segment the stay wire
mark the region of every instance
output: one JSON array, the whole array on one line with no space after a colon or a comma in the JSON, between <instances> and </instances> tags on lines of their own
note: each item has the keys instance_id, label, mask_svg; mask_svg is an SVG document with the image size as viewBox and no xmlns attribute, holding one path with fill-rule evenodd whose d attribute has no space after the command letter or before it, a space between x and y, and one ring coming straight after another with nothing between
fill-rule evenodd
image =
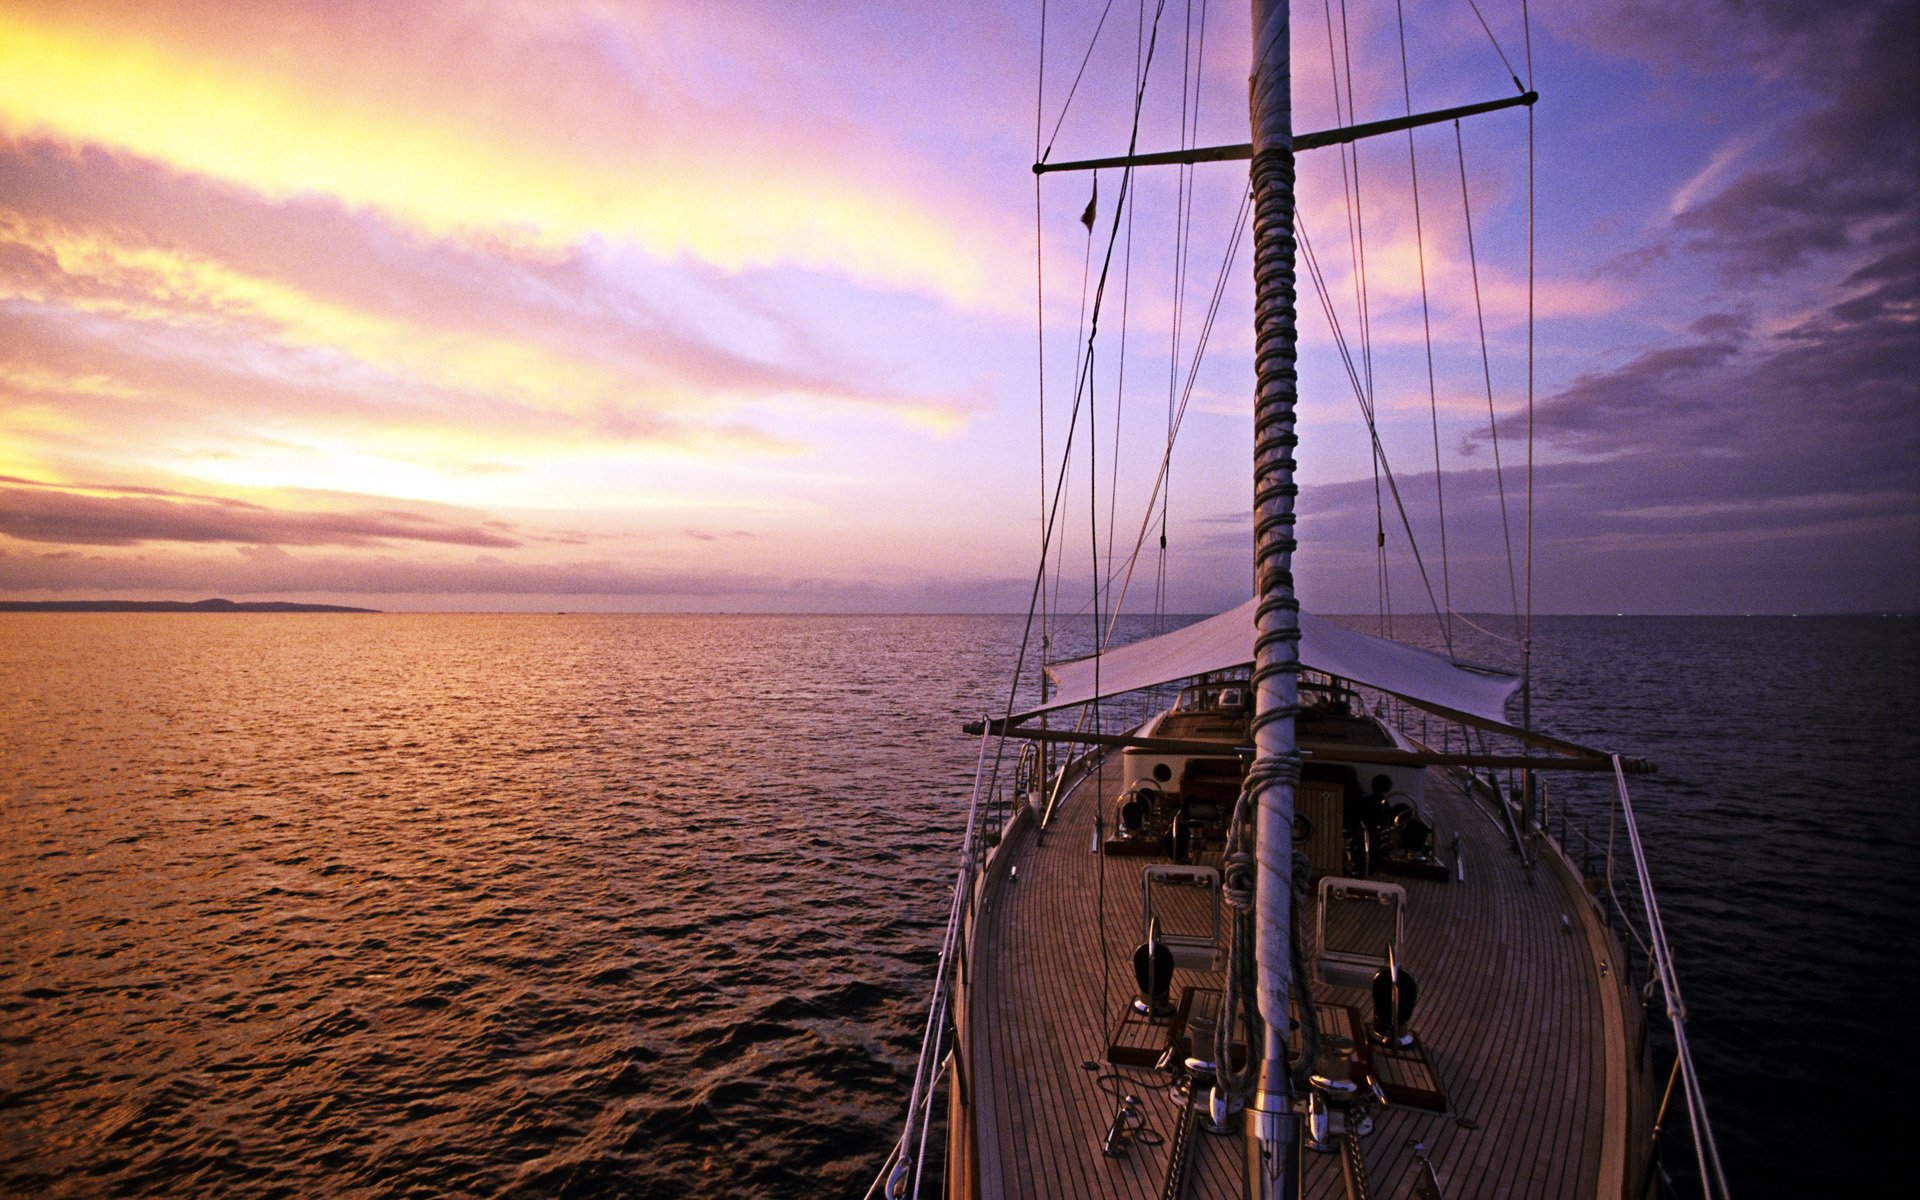
<instances>
[{"instance_id":1,"label":"stay wire","mask_svg":"<svg viewBox=\"0 0 1920 1200\"><path fill-rule=\"evenodd\" d=\"M1122 212L1127 209L1133 168L1123 168L1119 197L1116 201L1100 275L1088 320L1083 383L1076 388L1075 413L1085 396L1089 411L1088 435L1090 480L1092 484L1089 506L1093 550L1092 579L1095 632L1093 662L1095 693L1091 706L1096 731L1100 723L1099 700L1102 644L1100 596L1101 576L1098 549L1097 458L1094 449L1094 420L1092 412L1093 368L1100 317L1119 233ZM1136 154L1145 93L1157 44L1158 28L1167 0L1158 0L1135 93L1128 156ZM1101 904L1099 930L1103 962L1107 959L1104 903ZM1110 1033L1110 1016L1104 1010L1096 1016L1104 1032ZM1103 833L1103 813L1096 807L1096 837ZM1101 865L1101 889L1104 896L1104 863ZM1067 476L1063 459L1062 482Z\"/></svg>"},{"instance_id":2,"label":"stay wire","mask_svg":"<svg viewBox=\"0 0 1920 1200\"><path fill-rule=\"evenodd\" d=\"M1174 272L1167 403L1167 433L1170 440L1175 432L1175 408L1190 259L1195 176L1192 163L1177 167L1174 227ZM1203 62L1207 6L1202 3L1197 47L1195 43L1192 0L1187 0L1185 15L1186 40L1183 55L1179 148L1184 151L1196 143L1200 104L1198 63ZM1170 461L1160 489L1160 526L1156 573L1155 608L1157 630L1163 623L1166 596L1168 531L1170 510ZM1135 565L1130 561L1126 570L1130 577Z\"/></svg>"},{"instance_id":3,"label":"stay wire","mask_svg":"<svg viewBox=\"0 0 1920 1200\"><path fill-rule=\"evenodd\" d=\"M1051 502L1046 502L1046 464L1043 456L1041 463L1042 522L1040 554L1030 592L1023 633L1003 713L1010 722L1017 704L1019 682L1030 649L1035 615L1047 613L1047 555L1054 547L1053 536L1070 475L1069 469L1080 414L1081 380L1077 376L1074 395ZM1035 184L1037 327L1040 366L1041 424L1044 440L1044 249L1043 242L1044 224L1038 175ZM1082 322L1085 326L1086 286L1090 268L1092 228L1088 226L1088 247L1083 265ZM1044 94L1044 43L1036 99L1036 114L1040 111ZM992 778L996 786L1004 755L1004 738L995 756ZM1057 596L1058 582L1064 572L1056 567L1054 612L1058 611ZM1049 637L1043 621L1042 670ZM1110 260L1113 243L1109 240L1108 255Z\"/></svg>"},{"instance_id":4,"label":"stay wire","mask_svg":"<svg viewBox=\"0 0 1920 1200\"><path fill-rule=\"evenodd\" d=\"M1490 358L1479 277L1461 125L1455 119L1454 128L1462 196L1464 221L1474 295L1489 419L1489 430L1509 580L1512 611L1518 626L1519 602L1514 551L1512 545L1490 366Z\"/></svg>"},{"instance_id":5,"label":"stay wire","mask_svg":"<svg viewBox=\"0 0 1920 1200\"><path fill-rule=\"evenodd\" d=\"M1167 406L1167 437L1170 442L1177 432L1176 399L1179 393L1179 370L1192 239L1191 229L1194 199L1193 168L1189 163L1178 167L1174 227L1174 267ZM1202 0L1197 40L1195 36L1192 1L1188 0L1186 11L1179 144L1184 151L1196 142L1200 110L1200 67L1204 60L1207 2ZM1159 633L1165 621L1168 533L1170 509L1170 463L1163 458L1163 471L1156 491L1161 509L1154 600L1155 631ZM1124 567L1129 585L1144 538L1144 529ZM1117 602L1110 611L1109 638L1121 608ZM1110 561L1108 578L1110 591L1119 564ZM1153 499L1148 499L1146 526L1151 526ZM1116 540L1110 523L1109 546ZM1128 589L1122 586L1119 600L1123 602Z\"/></svg>"},{"instance_id":6,"label":"stay wire","mask_svg":"<svg viewBox=\"0 0 1920 1200\"><path fill-rule=\"evenodd\" d=\"M1047 505L1045 304L1042 191L1041 176L1036 172L1033 177L1034 195L1034 237L1036 280L1036 332L1038 419L1038 454L1037 473L1038 495L1037 523L1042 533L1040 564L1042 584L1039 594L1041 640L1039 692L1042 703L1046 702L1048 685L1046 671L1051 641L1051 629L1044 585L1046 562L1045 531ZM1046 63L1047 2L1042 0L1040 14L1039 47L1036 81L1034 157L1038 162L1041 149ZM1042 747L1042 779L1045 775L1046 751Z\"/></svg>"},{"instance_id":7,"label":"stay wire","mask_svg":"<svg viewBox=\"0 0 1920 1200\"><path fill-rule=\"evenodd\" d=\"M1363 383L1361 389L1370 404L1373 393L1373 376L1370 308L1367 285L1364 221L1359 154L1359 141L1341 147L1341 160L1348 221L1349 252L1354 268L1356 327L1360 342ZM1376 516L1376 539L1375 550L1377 597L1382 632L1391 638L1393 617L1379 457L1371 459ZM1340 59L1344 61L1346 92L1345 117L1341 118L1340 81L1342 73L1335 62L1332 16L1327 1L1323 0L1323 14L1326 22L1332 87L1337 121L1352 121L1355 113L1351 43L1346 0L1341 0ZM1348 186L1349 162L1351 166L1351 187Z\"/></svg>"},{"instance_id":8,"label":"stay wire","mask_svg":"<svg viewBox=\"0 0 1920 1200\"><path fill-rule=\"evenodd\" d=\"M1357 264L1360 309L1358 315L1366 393L1371 403L1375 389L1372 354L1370 298L1367 280L1364 205L1359 154L1361 143L1356 140L1348 145L1353 171L1353 192L1352 213L1357 251ZM1342 15L1341 24L1342 54L1345 64L1348 118L1353 120L1358 109L1353 92L1353 71L1347 7L1346 0L1341 0Z\"/></svg>"},{"instance_id":9,"label":"stay wire","mask_svg":"<svg viewBox=\"0 0 1920 1200\"><path fill-rule=\"evenodd\" d=\"M1096 906L1099 950L1102 972L1100 1008L1096 1014L1106 1039L1111 1042L1111 957L1106 919L1106 878L1104 846L1104 811L1096 798L1094 817L1097 864ZM1126 247L1123 256L1121 358L1116 387L1114 443L1109 498L1109 545L1116 516L1119 473L1119 452L1124 394L1124 377L1128 302L1130 298L1130 267L1135 208L1128 205ZM1089 456L1090 478L1090 528L1092 543L1094 658L1094 702L1091 708L1096 734L1099 730L1100 654L1105 642L1098 615L1099 587L1101 576L1097 522L1097 483L1093 476L1097 461L1092 448L1093 426L1090 422ZM1144 4L1143 0L1136 7L1135 90L1144 88L1144 64L1142 58ZM1094 346L1089 342L1087 354L1091 363Z\"/></svg>"},{"instance_id":10,"label":"stay wire","mask_svg":"<svg viewBox=\"0 0 1920 1200\"><path fill-rule=\"evenodd\" d=\"M1122 581L1119 597L1113 610L1117 613L1129 590L1133 571L1152 525L1153 507L1169 479L1171 455L1197 383L1198 372L1207 347L1242 240L1251 203L1251 184L1250 180L1236 215L1233 234L1224 255L1206 316L1189 362L1189 369L1158 471Z\"/></svg>"},{"instance_id":11,"label":"stay wire","mask_svg":"<svg viewBox=\"0 0 1920 1200\"><path fill-rule=\"evenodd\" d=\"M1053 545L1053 538L1069 473L1068 469L1080 414L1080 396L1076 388L1075 401L1069 412L1069 421L1052 498L1043 521L1041 554L1031 588L1025 628L1017 656L1004 712L1006 719L1010 721L1016 710L1019 677L1024 668L1030 644L1034 618L1042 603L1047 575L1046 556ZM997 781L1001 755L996 753L994 776Z\"/></svg>"},{"instance_id":12,"label":"stay wire","mask_svg":"<svg viewBox=\"0 0 1920 1200\"><path fill-rule=\"evenodd\" d=\"M1101 635L1101 575L1097 478L1098 474L1097 435L1094 389L1091 382L1094 353L1093 343L1089 341L1087 352L1089 382L1088 389L1088 416L1089 524L1094 641L1093 664L1094 691L1090 706L1094 735L1102 734L1101 693L1101 662L1105 639ZM1097 863L1096 911L1098 915L1098 941L1102 971L1101 1007L1098 1014L1105 1042L1112 1043L1110 989L1111 959L1106 918L1106 879L1104 845L1104 806L1097 795L1094 802L1095 834L1094 845Z\"/></svg>"},{"instance_id":13,"label":"stay wire","mask_svg":"<svg viewBox=\"0 0 1920 1200\"><path fill-rule=\"evenodd\" d=\"M1534 417L1535 375L1535 235L1536 231L1534 105L1527 107L1527 389L1526 520L1525 524L1524 615L1521 640L1523 723L1530 733L1531 703L1531 624L1533 605L1534 485L1535 429ZM1530 15L1527 0L1521 2L1527 83L1532 90L1534 78L1531 50Z\"/></svg>"},{"instance_id":14,"label":"stay wire","mask_svg":"<svg viewBox=\"0 0 1920 1200\"><path fill-rule=\"evenodd\" d=\"M1087 227L1086 244L1083 254L1083 272L1078 329L1084 331L1088 329L1088 286L1091 280L1091 253L1093 230L1090 222ZM1082 400L1083 390L1091 373L1091 335L1088 334L1089 352L1084 358L1076 352L1074 383L1074 409L1076 416ZM1060 591L1065 578L1065 541L1055 546L1055 568L1053 574L1052 608L1057 617L1060 612ZM1070 488L1070 477L1067 472L1067 462L1071 457L1073 441L1069 437L1058 482L1060 488ZM1089 203L1090 210L1097 201L1097 171L1092 180L1092 198Z\"/></svg>"},{"instance_id":15,"label":"stay wire","mask_svg":"<svg viewBox=\"0 0 1920 1200\"><path fill-rule=\"evenodd\" d=\"M1090 367L1098 332L1100 315L1118 236L1122 209L1127 207L1132 177L1132 167L1123 168L1120 196L1117 201L1098 283L1095 288L1090 319L1088 325L1086 359ZM1148 76L1157 46L1158 28L1167 0L1158 0L1136 91L1128 152L1130 158L1137 150L1138 134ZM1095 563L1095 588L1099 585L1100 571ZM1096 640L1096 656L1100 643Z\"/></svg>"},{"instance_id":16,"label":"stay wire","mask_svg":"<svg viewBox=\"0 0 1920 1200\"><path fill-rule=\"evenodd\" d=\"M1051 505L1044 504L1045 484L1044 441L1041 462L1043 507L1041 550L1032 583L1022 636L1010 680L1004 711L1006 721L1010 722L1016 709L1020 681L1031 645L1036 613L1045 613L1046 560L1069 475L1068 471L1080 409L1079 388L1076 384L1075 403L1070 411L1060 467ZM1038 393L1041 397L1041 424L1044 432L1044 250L1041 237L1044 231L1038 177L1035 184L1037 324L1041 373ZM990 795L996 788L1005 753L1006 740L1003 736L996 747L989 787ZM1040 84L1036 97L1036 112L1040 110L1044 89L1044 47L1040 65ZM1043 620L1043 670L1047 636ZM1090 261L1091 226L1088 231ZM1112 243L1110 238L1108 252L1110 260ZM1085 284L1083 272L1083 306Z\"/></svg>"},{"instance_id":17,"label":"stay wire","mask_svg":"<svg viewBox=\"0 0 1920 1200\"><path fill-rule=\"evenodd\" d=\"M1041 141L1043 124L1046 53L1046 34L1048 6L1046 0L1041 0L1039 24L1038 53L1038 64L1035 108L1034 159L1038 162L1042 145Z\"/></svg>"},{"instance_id":18,"label":"stay wire","mask_svg":"<svg viewBox=\"0 0 1920 1200\"><path fill-rule=\"evenodd\" d=\"M1438 604L1410 518L1379 434L1374 404L1365 391L1351 348L1342 329L1323 273L1304 224L1304 217L1296 213L1296 234L1301 253L1329 326L1369 432L1376 472L1383 473L1409 543L1411 554L1427 591L1429 601L1437 610Z\"/></svg>"},{"instance_id":19,"label":"stay wire","mask_svg":"<svg viewBox=\"0 0 1920 1200\"><path fill-rule=\"evenodd\" d=\"M1108 511L1107 543L1110 547L1115 542L1125 395L1125 379L1131 288L1131 254L1137 205L1128 207L1125 242L1122 255L1120 357L1116 379ZM1140 2L1136 23L1135 87L1140 87L1143 64L1141 59L1144 37L1144 0ZM1108 564L1106 580L1110 592L1112 567ZM1096 560L1095 569L1100 570L1100 564Z\"/></svg>"},{"instance_id":20,"label":"stay wire","mask_svg":"<svg viewBox=\"0 0 1920 1200\"><path fill-rule=\"evenodd\" d=\"M1044 151L1036 153L1036 162L1043 162L1051 153L1052 146L1057 137L1098 42L1114 0L1107 0L1078 70L1064 100L1052 131L1048 135ZM1036 117L1038 126L1040 113L1037 108Z\"/></svg>"},{"instance_id":21,"label":"stay wire","mask_svg":"<svg viewBox=\"0 0 1920 1200\"><path fill-rule=\"evenodd\" d=\"M1075 392L1051 504L1047 508L1043 523L1041 553L1031 590L1024 632L1009 689L1005 710L1008 721L1013 716L1017 699L1019 681L1030 645L1034 616L1042 604L1046 579L1046 556L1053 543L1053 536L1069 477L1069 468L1083 401L1090 391L1099 318L1118 234L1121 211L1126 209L1131 179L1131 168L1123 172L1120 195L1116 203L1099 282L1094 292L1091 317L1085 324L1087 331L1087 350L1085 362L1076 364ZM1158 26L1165 7L1165 0L1159 0L1135 96L1132 130L1129 141L1129 156L1137 149L1138 134L1147 78L1157 42ZM1098 592L1100 578L1097 537L1097 486L1096 495L1089 500L1095 541L1094 575L1096 631L1098 627ZM1099 639L1095 638L1095 675L1097 696L1099 683ZM1097 485L1097 459L1091 451L1093 435L1089 432L1090 462ZM1036 181L1036 226L1042 226L1042 210ZM1003 738L995 759L994 775L997 779L1005 742ZM1043 250L1038 246L1041 229L1036 229L1036 259L1043 259ZM1089 223L1087 267L1090 263L1092 227ZM1105 928L1103 904L1101 931L1104 961ZM1108 1023L1107 1013L1101 1012L1098 1019L1104 1030ZM1086 271L1083 267L1083 318L1085 314L1085 287ZM1043 277L1037 265L1037 277L1044 298ZM1044 343L1044 319L1042 314L1039 329ZM1099 720L1097 699L1094 705L1096 725ZM1056 591L1062 571L1055 571ZM1089 399L1089 430L1092 426L1091 403ZM1041 67L1044 84L1044 51ZM1100 814L1096 813L1096 823L1100 825Z\"/></svg>"},{"instance_id":22,"label":"stay wire","mask_svg":"<svg viewBox=\"0 0 1920 1200\"><path fill-rule=\"evenodd\" d=\"M1302 258L1308 265L1309 273L1326 314L1368 428L1379 470L1383 473L1409 543L1410 551L1432 607L1439 612L1439 603L1405 504L1378 432L1374 404L1359 385L1359 375L1353 363L1351 351L1339 326L1325 281L1305 228L1303 217L1297 212L1295 226Z\"/></svg>"},{"instance_id":23,"label":"stay wire","mask_svg":"<svg viewBox=\"0 0 1920 1200\"><path fill-rule=\"evenodd\" d=\"M1484 30L1506 69L1509 76L1519 91L1523 93L1528 89L1520 83L1519 78L1498 39L1494 34L1480 10L1475 0L1468 0L1468 4Z\"/></svg>"},{"instance_id":24,"label":"stay wire","mask_svg":"<svg viewBox=\"0 0 1920 1200\"><path fill-rule=\"evenodd\" d=\"M1450 568L1444 495L1444 476L1438 428L1437 391L1433 354L1429 294L1425 264L1424 237L1418 179L1416 144L1413 129L1407 129L1412 203L1415 222L1417 260L1421 296L1435 473L1436 498L1444 608L1436 611L1449 658L1454 654L1450 584ZM1395 0L1406 115L1413 116L1403 5L1400 0Z\"/></svg>"}]
</instances>

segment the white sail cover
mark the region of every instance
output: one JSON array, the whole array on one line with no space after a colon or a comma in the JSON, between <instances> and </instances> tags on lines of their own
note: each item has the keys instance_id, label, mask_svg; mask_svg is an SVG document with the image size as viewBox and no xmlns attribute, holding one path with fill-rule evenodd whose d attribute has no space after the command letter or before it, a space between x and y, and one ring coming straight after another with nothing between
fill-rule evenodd
<instances>
[{"instance_id":1,"label":"white sail cover","mask_svg":"<svg viewBox=\"0 0 1920 1200\"><path fill-rule=\"evenodd\" d=\"M1303 611L1299 614L1301 662L1305 667L1383 691L1429 709L1458 712L1506 725L1505 705L1521 682L1516 675L1461 668L1441 655L1342 627ZM1169 633L1104 652L1098 660L1098 697L1107 697L1205 673L1252 665L1257 600L1249 600L1237 608ZM1086 703L1096 698L1095 660L1090 657L1054 664L1046 669L1057 690L1046 705L1024 715Z\"/></svg>"}]
</instances>

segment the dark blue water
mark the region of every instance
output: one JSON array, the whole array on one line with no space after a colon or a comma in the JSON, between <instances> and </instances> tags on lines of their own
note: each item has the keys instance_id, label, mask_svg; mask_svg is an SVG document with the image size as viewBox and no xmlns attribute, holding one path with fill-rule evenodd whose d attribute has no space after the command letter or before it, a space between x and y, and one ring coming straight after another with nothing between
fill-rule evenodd
<instances>
[{"instance_id":1,"label":"dark blue water","mask_svg":"<svg viewBox=\"0 0 1920 1200\"><path fill-rule=\"evenodd\" d=\"M1920 983L1920 781L1920 621L1910 618L1765 617L1549 619L1537 639L1540 701L1548 725L1578 739L1631 748L1658 763L1661 774L1630 783L1689 1010L1689 1029L1736 1196L1874 1195L1910 1172L1901 1142L1886 1137L1886 1123L1913 1109L1910 1090L1920 1058L1914 1047L1912 999ZM1598 840L1606 836L1600 792L1590 783L1567 798Z\"/></svg>"},{"instance_id":2,"label":"dark blue water","mask_svg":"<svg viewBox=\"0 0 1920 1200\"><path fill-rule=\"evenodd\" d=\"M0 619L0 1192L10 1195L787 1195L864 1189L899 1121L977 745L957 733L958 721L1000 705L1021 622L998 617L8 615ZM1554 618L1535 628L1541 725L1659 760L1663 774L1635 785L1724 1151L1741 1196L1822 1194L1835 1161L1880 1169L1859 1114L1901 1110L1904 1082L1886 1030L1907 1027L1920 823L1914 786L1920 645L1913 620ZM1581 822L1603 799L1571 788L1555 799ZM1834 1112L1810 1146L1807 1111Z\"/></svg>"},{"instance_id":3,"label":"dark blue water","mask_svg":"<svg viewBox=\"0 0 1920 1200\"><path fill-rule=\"evenodd\" d=\"M1535 718L1541 728L1585 744L1651 759L1659 773L1628 779L1679 974L1689 1034L1734 1194L1761 1198L1872 1193L1907 1170L1879 1122L1910 1107L1906 1084L1920 1064L1910 1036L1920 942L1912 917L1920 905L1920 789L1911 772L1920 761L1920 619L1889 617L1556 617L1534 622ZM1612 778L1569 774L1550 777L1550 825L1575 858L1602 875L1609 842L1622 863L1616 886L1638 917L1627 837L1609 825ZM1515 647L1458 624L1453 632L1462 657L1503 664L1515 660ZM1682 1187L1698 1173L1677 1107L1667 1165ZM1403 640L1438 647L1443 640L1434 622L1401 620L1393 632ZM1663 1008L1655 997L1656 1042Z\"/></svg>"}]
</instances>

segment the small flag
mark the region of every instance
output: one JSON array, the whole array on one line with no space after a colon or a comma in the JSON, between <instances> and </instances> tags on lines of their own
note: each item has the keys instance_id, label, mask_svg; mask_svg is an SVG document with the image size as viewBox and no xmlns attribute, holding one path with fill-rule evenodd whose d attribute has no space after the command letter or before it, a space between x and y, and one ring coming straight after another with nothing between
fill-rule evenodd
<instances>
[{"instance_id":1,"label":"small flag","mask_svg":"<svg viewBox=\"0 0 1920 1200\"><path fill-rule=\"evenodd\" d=\"M1097 210L1097 176L1095 174L1092 194L1084 211L1081 216L1080 221L1091 234L1095 222Z\"/></svg>"}]
</instances>

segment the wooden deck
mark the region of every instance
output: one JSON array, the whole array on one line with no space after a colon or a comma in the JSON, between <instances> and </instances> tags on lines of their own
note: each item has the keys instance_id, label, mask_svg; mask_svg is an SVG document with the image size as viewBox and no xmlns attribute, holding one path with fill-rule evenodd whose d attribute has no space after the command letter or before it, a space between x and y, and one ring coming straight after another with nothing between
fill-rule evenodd
<instances>
[{"instance_id":1,"label":"wooden deck","mask_svg":"<svg viewBox=\"0 0 1920 1200\"><path fill-rule=\"evenodd\" d=\"M1408 890L1403 964L1419 982L1419 1003L1412 1022L1447 1098L1444 1112L1390 1106L1361 1143L1373 1197L1410 1198L1424 1173L1414 1147L1421 1144L1447 1197L1620 1197L1625 1189L1630 1045L1607 938L1570 875L1545 847L1529 877L1493 816L1446 774L1430 773L1426 802L1448 862L1458 833L1465 881L1392 878ZM1165 1072L1108 1063L1108 1035L1122 1026L1135 992L1130 958L1141 939L1141 873L1163 859L1095 855L1094 804L1110 805L1120 779L1110 764L1064 799L1044 836L1026 821L1016 825L984 883L962 1001L964 1119L955 1149L966 1159L961 1188L983 1197L1160 1196L1179 1112ZM1189 1196L1231 1200L1241 1195L1242 1139L1197 1133ZM1138 1096L1141 1128L1123 1157L1104 1156L1101 1141L1123 1093ZM1337 1155L1304 1153L1310 1196L1343 1196ZM1364 993L1315 983L1316 1003L1370 1012ZM1172 991L1221 985L1221 974L1180 970ZM1163 1046L1165 1029L1134 1021L1123 1040Z\"/></svg>"}]
</instances>

